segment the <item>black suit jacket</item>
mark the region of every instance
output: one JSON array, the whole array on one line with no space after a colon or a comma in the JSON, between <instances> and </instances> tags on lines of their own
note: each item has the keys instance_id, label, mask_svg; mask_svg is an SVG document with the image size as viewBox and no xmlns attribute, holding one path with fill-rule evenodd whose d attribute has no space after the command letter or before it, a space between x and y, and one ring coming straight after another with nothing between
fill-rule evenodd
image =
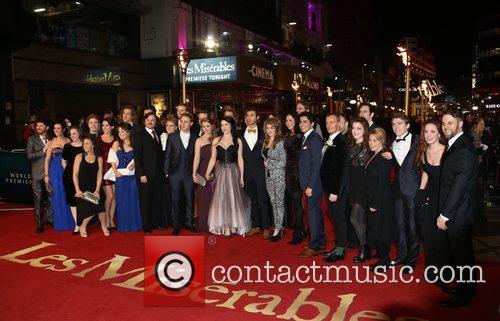
<instances>
[{"instance_id":1,"label":"black suit jacket","mask_svg":"<svg viewBox=\"0 0 500 321\"><path fill-rule=\"evenodd\" d=\"M320 173L323 189L326 194L343 195L347 194L348 190L349 154L347 144L342 134L340 132L334 139L331 147L327 147L322 159Z\"/></svg>"},{"instance_id":2,"label":"black suit jacket","mask_svg":"<svg viewBox=\"0 0 500 321\"><path fill-rule=\"evenodd\" d=\"M162 156L161 143L155 141L151 135L147 132L145 127L142 127L135 132L133 140L135 171L136 177L146 176L150 180L154 178L158 178L158 175L163 178L162 171ZM156 132L158 139L160 139L160 133Z\"/></svg>"},{"instance_id":3,"label":"black suit jacket","mask_svg":"<svg viewBox=\"0 0 500 321\"><path fill-rule=\"evenodd\" d=\"M441 169L439 199L439 213L449 219L448 224L452 224L456 226L471 225L474 221L474 217L477 212L475 195L479 170L478 158L474 147L470 139L463 133L447 150L444 155Z\"/></svg>"},{"instance_id":4,"label":"black suit jacket","mask_svg":"<svg viewBox=\"0 0 500 321\"><path fill-rule=\"evenodd\" d=\"M392 161L382 157L382 152L379 152L374 158L370 160L365 169L367 193L367 206L376 209L380 209L388 204L392 196L390 180L390 174L392 167Z\"/></svg>"},{"instance_id":5,"label":"black suit jacket","mask_svg":"<svg viewBox=\"0 0 500 321\"><path fill-rule=\"evenodd\" d=\"M180 135L180 131L177 131L169 135L165 152L164 171L165 174L169 175L173 174L177 171L180 157L181 155L181 151L184 147ZM190 156L190 167L189 172L192 173L192 168L194 156L194 149L195 141L197 137L194 133L190 132L189 142L187 150Z\"/></svg>"},{"instance_id":6,"label":"black suit jacket","mask_svg":"<svg viewBox=\"0 0 500 321\"><path fill-rule=\"evenodd\" d=\"M243 145L244 173L244 181L246 182L248 178L253 178L261 176L261 178L265 178L264 158L262 154L262 149L264 144L265 136L264 131L259 127L257 127L257 131L258 139L252 151L249 145L244 136L246 129L246 127L238 132L238 136L242 141Z\"/></svg>"},{"instance_id":7,"label":"black suit jacket","mask_svg":"<svg viewBox=\"0 0 500 321\"><path fill-rule=\"evenodd\" d=\"M402 164L400 165L397 160L393 152L392 159L397 171L396 179L395 184L396 193L400 193L404 195L410 196L414 196L419 188L420 180L420 175L417 168L415 161L417 153L417 149L419 140L419 135L412 134L410 148Z\"/></svg>"}]
</instances>

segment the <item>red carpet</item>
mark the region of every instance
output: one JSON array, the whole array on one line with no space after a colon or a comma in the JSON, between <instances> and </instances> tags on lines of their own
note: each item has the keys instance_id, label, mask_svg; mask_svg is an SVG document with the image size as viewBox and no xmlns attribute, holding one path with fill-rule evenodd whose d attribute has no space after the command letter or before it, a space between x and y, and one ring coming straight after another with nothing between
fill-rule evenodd
<instances>
[{"instance_id":1,"label":"red carpet","mask_svg":"<svg viewBox=\"0 0 500 321\"><path fill-rule=\"evenodd\" d=\"M490 262L478 262L483 266L486 283L478 285L478 293L470 307L448 310L439 307L439 302L449 297L436 287L425 282L406 284L399 283L371 284L332 284L316 283L223 285L229 290L228 294L207 292L207 299L219 300L202 308L145 308L143 304L143 292L114 285L138 275L140 271L125 276L100 280L108 265L88 272L82 277L74 275L108 260L117 255L128 257L117 273L122 273L143 267L143 233L114 233L107 239L96 226L89 229L89 239L83 239L68 232L56 232L51 229L40 235L35 234L33 216L30 211L4 212L0 214L0 269L1 282L0 301L0 320L211 320L329 320L342 321L353 320L392 320L487 321L498 320L498 297L500 264ZM275 244L258 237L247 238L235 237L229 240L217 236L214 245L206 244L206 281L211 284L211 268L219 264L228 267L234 264L264 266L267 259L273 266L288 265L293 268L301 264L310 265L313 259L297 259L296 255L303 247L287 245L292 233L287 230L285 239ZM38 245L44 242L55 244L18 257L19 263L4 259L7 254ZM290 307L300 294L308 301L316 301L319 310L311 305L302 307L297 313L302 319L292 317ZM44 261L28 260L56 254L89 262L73 260L74 268L69 264L65 266L53 259ZM421 256L415 276L423 280L423 265ZM345 261L348 266L357 250L349 250ZM264 302L268 304L268 315L254 311L265 308ZM251 293L233 295L231 291L246 290ZM50 271L50 264L56 269L69 271ZM317 256L316 263L322 266L321 258ZM332 233L328 231L328 239L332 239ZM155 231L154 235L167 235ZM10 207L2 204L1 209Z\"/></svg>"}]
</instances>

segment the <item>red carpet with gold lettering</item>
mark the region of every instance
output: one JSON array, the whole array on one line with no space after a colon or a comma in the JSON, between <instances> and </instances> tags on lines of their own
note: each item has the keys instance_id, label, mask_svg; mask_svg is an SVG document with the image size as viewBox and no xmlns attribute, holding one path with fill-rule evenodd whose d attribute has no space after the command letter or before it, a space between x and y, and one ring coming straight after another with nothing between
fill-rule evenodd
<instances>
[{"instance_id":1,"label":"red carpet with gold lettering","mask_svg":"<svg viewBox=\"0 0 500 321\"><path fill-rule=\"evenodd\" d=\"M141 277L144 239L143 233L112 233L110 237L104 237L97 226L90 227L88 239L83 239L68 232L59 232L49 229L42 234L35 234L32 210L22 209L30 206L7 204L0 204L0 278L1 282L0 301L0 320L227 320L333 320L337 321L360 320L392 320L485 321L498 320L499 302L498 297L500 265L492 262L479 262L484 270L485 284L478 285L478 293L470 307L449 310L440 308L439 302L449 297L438 288L425 282L406 284L313 283L271 284L265 283L253 284L221 285L219 292L207 292L207 299L213 300L202 308L144 308ZM206 282L211 285L211 269L217 265L264 265L268 259L273 266L287 265L294 269L301 265L310 265L313 259L299 259L295 256L303 247L287 245L292 233L288 229L284 239L277 243L266 241L259 236L248 238L235 237L229 240L219 236L206 243ZM110 263L99 265L113 258L118 258L122 264L111 276L105 273ZM415 276L423 280L423 259L421 255ZM345 262L349 267L357 250L349 250ZM152 235L170 235L171 229L166 232L155 231ZM324 265L320 257L315 257L316 265ZM332 239L331 227L327 231L328 240ZM22 208L18 211L8 210L15 207ZM183 230L181 235L189 235Z\"/></svg>"}]
</instances>

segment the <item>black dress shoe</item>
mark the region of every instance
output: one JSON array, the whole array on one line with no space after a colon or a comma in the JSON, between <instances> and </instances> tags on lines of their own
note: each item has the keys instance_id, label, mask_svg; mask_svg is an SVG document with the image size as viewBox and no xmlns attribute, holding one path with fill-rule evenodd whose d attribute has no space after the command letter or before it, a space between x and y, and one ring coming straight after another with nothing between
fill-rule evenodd
<instances>
[{"instance_id":1,"label":"black dress shoe","mask_svg":"<svg viewBox=\"0 0 500 321\"><path fill-rule=\"evenodd\" d=\"M144 230L144 233L147 235L151 235L151 230L147 229L149 230Z\"/></svg>"},{"instance_id":2,"label":"black dress shoe","mask_svg":"<svg viewBox=\"0 0 500 321\"><path fill-rule=\"evenodd\" d=\"M390 264L392 266L401 265L405 263L405 259L403 258L396 258L396 259L391 261Z\"/></svg>"},{"instance_id":3,"label":"black dress shoe","mask_svg":"<svg viewBox=\"0 0 500 321\"><path fill-rule=\"evenodd\" d=\"M456 296L453 296L449 299L441 302L441 306L445 308L454 308L464 306L469 306L471 301L471 299L469 298L460 297Z\"/></svg>"},{"instance_id":4,"label":"black dress shoe","mask_svg":"<svg viewBox=\"0 0 500 321\"><path fill-rule=\"evenodd\" d=\"M338 252L332 251L334 252L328 255L323 259L325 262L329 262L331 263L343 260L345 257L345 251L344 251L340 254L336 253Z\"/></svg>"},{"instance_id":5,"label":"black dress shoe","mask_svg":"<svg viewBox=\"0 0 500 321\"><path fill-rule=\"evenodd\" d=\"M38 226L36 229L36 233L39 234L43 233L44 232L44 228L42 226Z\"/></svg>"},{"instance_id":6,"label":"black dress shoe","mask_svg":"<svg viewBox=\"0 0 500 321\"><path fill-rule=\"evenodd\" d=\"M276 235L271 235L269 239L272 242L276 242L283 238L284 230L280 230L280 232Z\"/></svg>"},{"instance_id":7,"label":"black dress shoe","mask_svg":"<svg viewBox=\"0 0 500 321\"><path fill-rule=\"evenodd\" d=\"M160 226L156 228L161 231L167 230L166 229L166 227L162 227Z\"/></svg>"},{"instance_id":8,"label":"black dress shoe","mask_svg":"<svg viewBox=\"0 0 500 321\"><path fill-rule=\"evenodd\" d=\"M172 230L172 235L175 236L179 235L180 233L180 231L181 229L177 227L174 227L173 232Z\"/></svg>"}]
</instances>

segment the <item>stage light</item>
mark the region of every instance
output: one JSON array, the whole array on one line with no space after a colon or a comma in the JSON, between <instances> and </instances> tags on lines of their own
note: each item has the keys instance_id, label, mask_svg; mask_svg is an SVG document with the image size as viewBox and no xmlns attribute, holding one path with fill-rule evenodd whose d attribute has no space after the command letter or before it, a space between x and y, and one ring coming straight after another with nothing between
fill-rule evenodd
<instances>
[{"instance_id":1,"label":"stage light","mask_svg":"<svg viewBox=\"0 0 500 321\"><path fill-rule=\"evenodd\" d=\"M35 13L40 13L46 11L46 8L37 8L33 10Z\"/></svg>"}]
</instances>

